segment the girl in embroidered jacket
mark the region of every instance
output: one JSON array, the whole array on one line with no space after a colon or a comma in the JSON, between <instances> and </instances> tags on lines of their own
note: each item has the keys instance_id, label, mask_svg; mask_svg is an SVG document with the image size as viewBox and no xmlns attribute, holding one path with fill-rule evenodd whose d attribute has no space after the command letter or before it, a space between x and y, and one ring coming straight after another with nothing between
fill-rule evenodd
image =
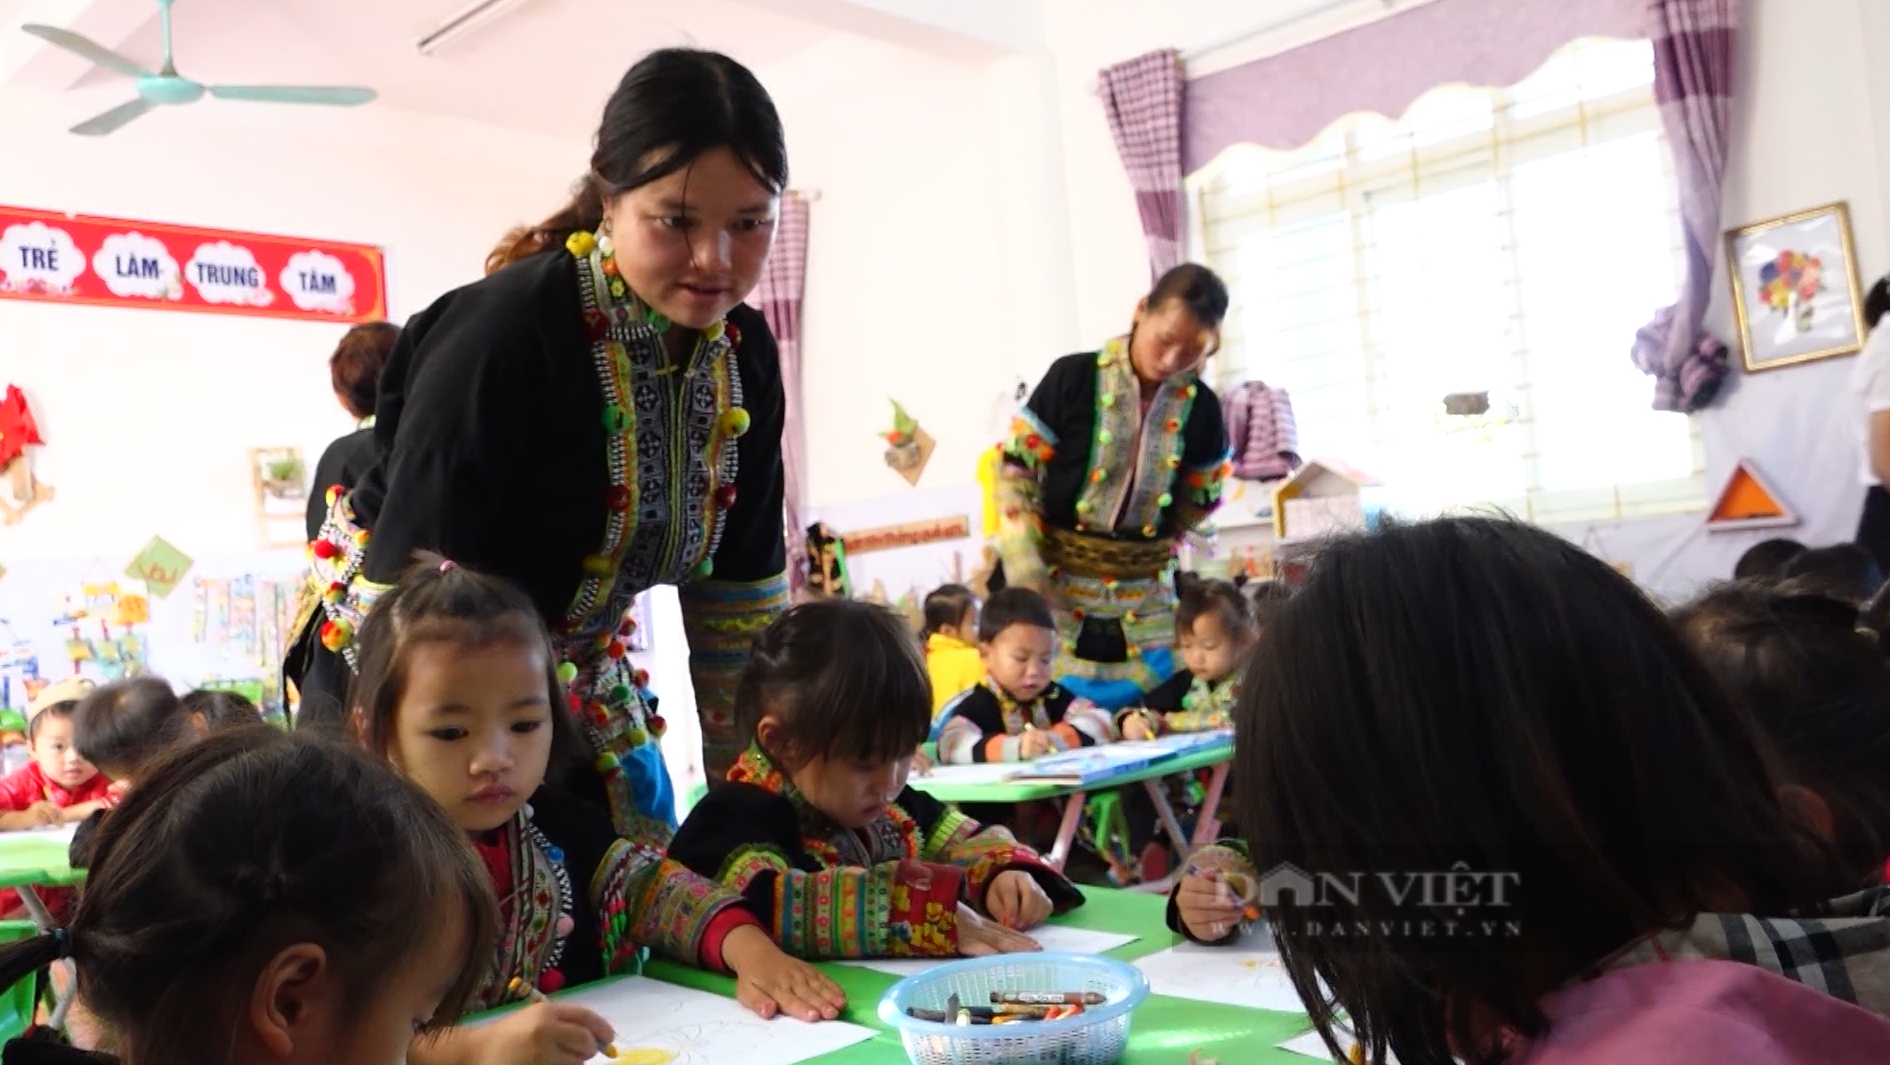
<instances>
[{"instance_id":1,"label":"girl in embroidered jacket","mask_svg":"<svg viewBox=\"0 0 1890 1065\"><path fill-rule=\"evenodd\" d=\"M1072 748L1110 742L1117 737L1108 714L1050 679L1056 640L1055 622L1050 606L1040 594L1023 588L1006 588L993 595L980 616L979 649L986 668L986 679L949 704L939 725L939 760L949 764L1026 760Z\"/></svg>"},{"instance_id":2,"label":"girl in embroidered jacket","mask_svg":"<svg viewBox=\"0 0 1890 1065\"><path fill-rule=\"evenodd\" d=\"M670 856L740 892L765 914L776 940L796 956L830 958L975 955L1038 949L1022 932L1084 901L1076 887L999 827L984 827L905 784L913 750L928 731L931 695L919 649L904 621L883 607L837 598L798 605L759 638L740 687L737 716L754 740L723 786L712 788L678 831Z\"/></svg>"},{"instance_id":3,"label":"girl in embroidered jacket","mask_svg":"<svg viewBox=\"0 0 1890 1065\"><path fill-rule=\"evenodd\" d=\"M1168 271L1136 306L1129 333L1106 344L1101 352L1068 355L1054 362L1012 425L996 487L1000 551L1006 585L1038 589L1050 596L1064 640L1055 670L1060 683L1102 706L1118 709L1171 675L1173 597L1166 578L1178 537L1199 526L1218 505L1230 467L1220 402L1197 375L1215 347L1229 297L1221 280L1202 265L1185 264Z\"/></svg>"},{"instance_id":4,"label":"girl in embroidered jacket","mask_svg":"<svg viewBox=\"0 0 1890 1065\"><path fill-rule=\"evenodd\" d=\"M558 670L605 764L627 769L612 775L611 803L619 833L632 833L634 814L675 823L667 773L655 742L665 725L646 705L623 642L633 597L658 584L679 585L707 770L719 774L740 751L731 718L734 687L751 637L786 606L781 439L784 404L776 347L760 314L740 302L760 278L788 174L782 127L773 104L750 70L717 53L674 49L651 53L632 67L606 104L593 158L565 208L541 224L512 233L488 261L489 277L443 297L407 324L382 378L375 425L380 461L347 493L335 493L313 551L307 619L284 671L301 684L300 722L338 726L361 620L418 549L436 551L521 586L555 634Z\"/></svg>"},{"instance_id":5,"label":"girl in embroidered jacket","mask_svg":"<svg viewBox=\"0 0 1890 1065\"><path fill-rule=\"evenodd\" d=\"M1177 576L1176 639L1185 667L1141 701L1141 706L1119 712L1117 722L1124 740L1139 740L1174 732L1196 732L1232 727L1231 710L1239 689L1242 667L1259 634L1253 603L1231 581L1203 580L1184 574Z\"/></svg>"},{"instance_id":6,"label":"girl in embroidered jacket","mask_svg":"<svg viewBox=\"0 0 1890 1065\"><path fill-rule=\"evenodd\" d=\"M351 697L357 731L368 750L384 755L470 833L501 900L498 952L475 1001L485 1009L524 997L512 980L549 993L637 967L641 947L652 947L685 962L736 973L740 999L766 1017L779 1009L810 1020L835 1017L845 998L825 976L780 951L736 895L662 857L668 830L651 822L650 834L626 839L615 833L601 805L557 786L586 757L553 672L550 640L529 599L504 582L434 559L424 561L388 593L369 618L359 643L361 671ZM587 1060L610 1034L602 1019L584 1009L541 1003L493 1025L413 1047L415 1062Z\"/></svg>"}]
</instances>

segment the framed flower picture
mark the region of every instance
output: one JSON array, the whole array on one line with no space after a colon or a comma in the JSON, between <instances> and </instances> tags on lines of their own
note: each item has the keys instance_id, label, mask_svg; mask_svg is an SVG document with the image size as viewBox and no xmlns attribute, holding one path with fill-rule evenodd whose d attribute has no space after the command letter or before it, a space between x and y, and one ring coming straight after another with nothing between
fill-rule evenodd
<instances>
[{"instance_id":1,"label":"framed flower picture","mask_svg":"<svg viewBox=\"0 0 1890 1065\"><path fill-rule=\"evenodd\" d=\"M1861 295L1847 203L1838 202L1731 230L1725 236L1726 256L1745 371L1758 372L1859 351L1864 337Z\"/></svg>"}]
</instances>

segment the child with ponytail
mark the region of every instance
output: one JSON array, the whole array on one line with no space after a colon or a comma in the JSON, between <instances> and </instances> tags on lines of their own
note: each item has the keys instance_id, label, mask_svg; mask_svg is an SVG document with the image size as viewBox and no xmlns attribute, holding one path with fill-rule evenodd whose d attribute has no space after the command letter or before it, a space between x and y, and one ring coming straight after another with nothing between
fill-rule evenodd
<instances>
[{"instance_id":1,"label":"child with ponytail","mask_svg":"<svg viewBox=\"0 0 1890 1065\"><path fill-rule=\"evenodd\" d=\"M647 946L690 964L736 974L738 999L764 1017L782 1011L809 1021L836 1017L845 997L826 976L780 951L739 896L665 858L669 831L651 819L636 839L620 838L612 825L599 774L582 772L580 722L567 708L548 634L530 599L508 582L425 556L379 601L357 637L358 673L348 701L360 741L432 797L471 839L501 903L499 951L487 961L475 1003L483 1010L636 969ZM460 1030L413 1047L415 1065L491 1060L580 1065L614 1034L601 1016L580 1007L542 1001L487 1027Z\"/></svg>"}]
</instances>

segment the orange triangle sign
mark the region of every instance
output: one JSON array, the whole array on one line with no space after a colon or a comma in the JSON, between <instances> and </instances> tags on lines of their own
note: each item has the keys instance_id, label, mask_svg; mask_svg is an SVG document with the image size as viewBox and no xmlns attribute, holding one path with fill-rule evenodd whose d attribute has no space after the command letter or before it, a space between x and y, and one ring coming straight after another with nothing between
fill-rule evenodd
<instances>
[{"instance_id":1,"label":"orange triangle sign","mask_svg":"<svg viewBox=\"0 0 1890 1065\"><path fill-rule=\"evenodd\" d=\"M1770 486L1752 463L1746 460L1739 460L1714 502L1707 520L1709 530L1719 531L1788 526L1798 524L1799 520L1780 494Z\"/></svg>"}]
</instances>

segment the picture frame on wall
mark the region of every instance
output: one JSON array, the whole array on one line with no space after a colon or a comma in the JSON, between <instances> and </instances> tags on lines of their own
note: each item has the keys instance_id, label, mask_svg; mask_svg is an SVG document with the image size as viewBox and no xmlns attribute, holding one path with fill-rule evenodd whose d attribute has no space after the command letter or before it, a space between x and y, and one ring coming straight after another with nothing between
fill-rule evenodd
<instances>
[{"instance_id":1,"label":"picture frame on wall","mask_svg":"<svg viewBox=\"0 0 1890 1065\"><path fill-rule=\"evenodd\" d=\"M309 493L309 473L300 448L291 446L252 447L248 450L260 544L266 548L306 545L307 537L305 524Z\"/></svg>"},{"instance_id":2,"label":"picture frame on wall","mask_svg":"<svg viewBox=\"0 0 1890 1065\"><path fill-rule=\"evenodd\" d=\"M1744 368L1749 374L1823 359L1853 354L1861 349L1865 335L1861 294L1847 202L1836 202L1741 227L1725 233L1725 251Z\"/></svg>"}]
</instances>

